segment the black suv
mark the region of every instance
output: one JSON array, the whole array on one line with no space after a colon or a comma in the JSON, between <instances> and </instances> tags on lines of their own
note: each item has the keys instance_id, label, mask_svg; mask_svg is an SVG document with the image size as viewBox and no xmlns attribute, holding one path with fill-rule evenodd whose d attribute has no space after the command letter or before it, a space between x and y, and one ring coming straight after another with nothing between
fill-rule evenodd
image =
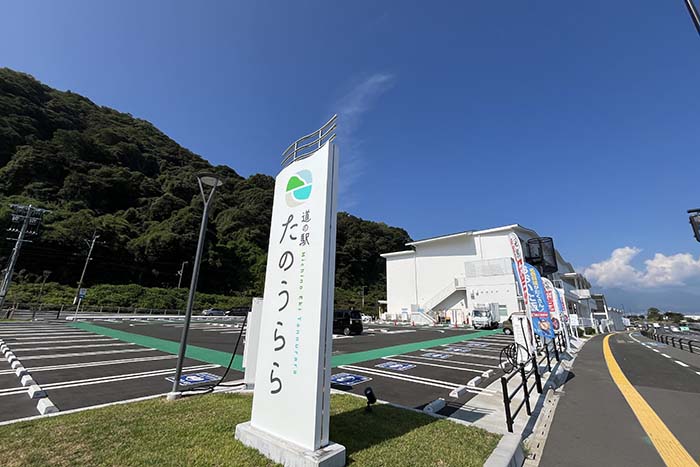
<instances>
[{"instance_id":1,"label":"black suv","mask_svg":"<svg viewBox=\"0 0 700 467\"><path fill-rule=\"evenodd\" d=\"M347 336L351 334L361 334L363 331L362 317L360 311L348 310L339 310L334 311L333 328L333 333L346 335Z\"/></svg>"}]
</instances>

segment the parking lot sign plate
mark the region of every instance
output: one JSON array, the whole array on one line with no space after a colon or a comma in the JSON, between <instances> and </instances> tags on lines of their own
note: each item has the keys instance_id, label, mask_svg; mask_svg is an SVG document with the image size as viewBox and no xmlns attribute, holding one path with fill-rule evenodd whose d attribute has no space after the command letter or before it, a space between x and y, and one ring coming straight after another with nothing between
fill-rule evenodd
<instances>
[{"instance_id":1,"label":"parking lot sign plate","mask_svg":"<svg viewBox=\"0 0 700 467\"><path fill-rule=\"evenodd\" d=\"M359 375L347 373L340 373L332 375L331 379L331 383L341 385L348 386L352 386L366 382L371 380L371 378Z\"/></svg>"},{"instance_id":2,"label":"parking lot sign plate","mask_svg":"<svg viewBox=\"0 0 700 467\"><path fill-rule=\"evenodd\" d=\"M405 371L416 367L416 365L404 363L388 361L375 365L375 367L394 370L397 371Z\"/></svg>"},{"instance_id":3,"label":"parking lot sign plate","mask_svg":"<svg viewBox=\"0 0 700 467\"><path fill-rule=\"evenodd\" d=\"M429 352L431 353L425 353L421 355L422 357L431 358L442 359L446 359L450 358L450 355L448 354L433 352Z\"/></svg>"},{"instance_id":4,"label":"parking lot sign plate","mask_svg":"<svg viewBox=\"0 0 700 467\"><path fill-rule=\"evenodd\" d=\"M216 375L209 373L203 372L205 373L198 373L184 374L180 376L179 386L195 386L215 383L219 381L220 377ZM166 377L165 380L172 382L174 381L174 377Z\"/></svg>"}]
</instances>

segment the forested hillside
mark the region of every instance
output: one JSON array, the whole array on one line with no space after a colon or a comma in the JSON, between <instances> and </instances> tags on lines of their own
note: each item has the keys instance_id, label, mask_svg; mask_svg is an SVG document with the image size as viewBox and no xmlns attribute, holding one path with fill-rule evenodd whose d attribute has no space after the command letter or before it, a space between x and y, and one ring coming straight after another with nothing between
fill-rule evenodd
<instances>
[{"instance_id":1,"label":"forested hillside","mask_svg":"<svg viewBox=\"0 0 700 467\"><path fill-rule=\"evenodd\" d=\"M213 166L200 156L180 146L148 122L97 104L75 93L58 91L42 84L30 76L0 67L0 228L4 232L10 221L9 202L30 203L50 210L38 238L24 246L16 270L20 282L37 281L43 270L51 270L51 281L69 285L76 285L87 251L86 241L96 229L100 236L87 279L88 284L138 284L146 286L174 287L182 260L192 262L202 210L195 174L203 170L213 171L223 178L224 184L217 193L210 220L206 253L201 272L200 291L248 296L261 294L263 285L274 179L267 175L241 176L228 166ZM402 229L363 220L346 213L339 213L336 285L352 295L364 284L378 297L384 287L384 263L379 253L402 249L410 236ZM3 240L0 244L1 260L5 263L12 247L11 242ZM188 267L183 284L189 280Z\"/></svg>"}]
</instances>

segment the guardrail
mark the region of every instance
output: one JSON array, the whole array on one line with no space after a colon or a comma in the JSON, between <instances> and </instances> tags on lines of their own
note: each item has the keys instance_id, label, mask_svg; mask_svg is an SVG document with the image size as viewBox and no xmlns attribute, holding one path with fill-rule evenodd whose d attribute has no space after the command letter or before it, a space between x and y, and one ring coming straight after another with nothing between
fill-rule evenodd
<instances>
[{"instance_id":1,"label":"guardrail","mask_svg":"<svg viewBox=\"0 0 700 467\"><path fill-rule=\"evenodd\" d=\"M532 355L531 359L527 362L531 369L525 370L526 365L522 364L514 371L509 374L501 377L501 381L506 420L508 431L512 433L514 421L524 406L529 417L532 413L529 397L534 388L540 395L542 392L542 386L540 373L536 355ZM523 393L523 399L515 410L511 410L511 404L521 390ZM509 382L519 374L521 380L517 387L511 392L508 387ZM534 383L531 387L529 384L530 377L534 375Z\"/></svg>"},{"instance_id":2,"label":"guardrail","mask_svg":"<svg viewBox=\"0 0 700 467\"><path fill-rule=\"evenodd\" d=\"M659 334L649 330L641 331L642 335L662 343L673 346L675 348L688 351L691 353L697 353L698 349L700 349L700 341L689 339L685 339L681 337L666 335L668 334Z\"/></svg>"}]
</instances>

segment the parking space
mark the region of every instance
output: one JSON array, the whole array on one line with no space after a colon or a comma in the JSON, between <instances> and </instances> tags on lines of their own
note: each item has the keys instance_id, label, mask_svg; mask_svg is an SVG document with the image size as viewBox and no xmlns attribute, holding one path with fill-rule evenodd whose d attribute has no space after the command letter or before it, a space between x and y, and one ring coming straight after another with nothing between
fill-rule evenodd
<instances>
[{"instance_id":1,"label":"parking space","mask_svg":"<svg viewBox=\"0 0 700 467\"><path fill-rule=\"evenodd\" d=\"M498 366L500 350L505 346L513 342L511 337L500 335L491 335L467 341L433 346L398 355L391 355L350 365L342 365L334 370L335 388L363 395L364 388L370 385L378 398L409 407L420 408L439 398L445 399L448 405L439 412L447 416L477 394L487 392L486 387L503 374ZM450 392L466 385L471 381L473 386L468 391L457 398L450 397Z\"/></svg>"},{"instance_id":2,"label":"parking space","mask_svg":"<svg viewBox=\"0 0 700 467\"><path fill-rule=\"evenodd\" d=\"M153 395L168 393L172 384L165 379L174 373L177 346L183 327L183 319L95 319L79 323L7 323L0 325L0 335L60 411ZM370 385L380 399L418 409L440 397L449 403L440 413L448 414L463 405L476 394L488 392L485 388L502 374L498 367L500 349L512 342L512 338L499 333L475 333L467 329L398 326L370 323L361 335L335 335L333 342L334 387L360 395ZM205 351L185 362L185 372L206 372L222 376L243 324L242 317L212 318L192 322L188 340L190 347ZM37 415L36 407L10 367L4 362L7 367L0 368L0 421ZM449 393L470 383L472 387L457 398L450 398ZM242 372L232 370L227 380L242 379ZM235 353L243 354L244 339ZM241 368L239 358L233 367Z\"/></svg>"},{"instance_id":3,"label":"parking space","mask_svg":"<svg viewBox=\"0 0 700 467\"><path fill-rule=\"evenodd\" d=\"M173 375L176 362L176 355L149 347L74 328L62 323L51 324L29 323L2 323L0 327L0 336L59 410L67 410L165 393L169 391L173 384L165 379ZM37 404L28 397L27 391L5 360L0 367L0 421L38 415ZM206 372L221 376L225 369L217 365L186 358L183 372ZM235 371L229 378L238 379L241 375Z\"/></svg>"}]
</instances>

